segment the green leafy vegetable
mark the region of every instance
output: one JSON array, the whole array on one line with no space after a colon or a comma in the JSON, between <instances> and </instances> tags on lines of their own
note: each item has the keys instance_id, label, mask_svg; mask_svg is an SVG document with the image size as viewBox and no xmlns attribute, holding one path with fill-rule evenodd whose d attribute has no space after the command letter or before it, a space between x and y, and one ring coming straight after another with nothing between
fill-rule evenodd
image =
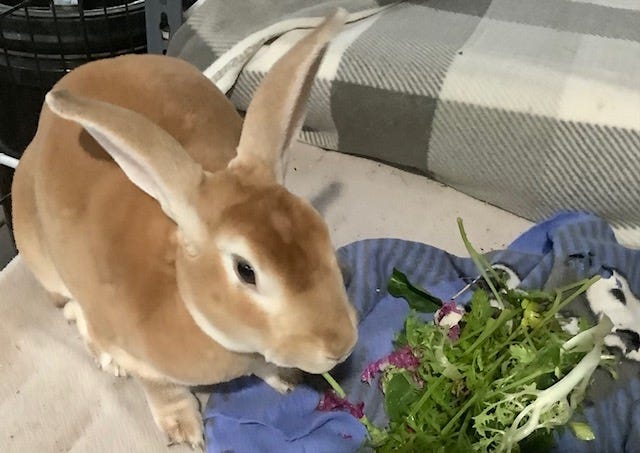
<instances>
[{"instance_id":1,"label":"green leafy vegetable","mask_svg":"<svg viewBox=\"0 0 640 453\"><path fill-rule=\"evenodd\" d=\"M336 392L328 401L327 408L339 407L356 415L369 431L369 443L379 452L425 451L442 453L457 452L536 452L549 450L553 444L552 430L568 424L578 439L591 440L595 437L588 424L571 420L583 399L593 373L602 364L615 376L610 356L604 355L604 338L614 326L606 315L594 327L583 319L578 320L579 333L573 336L561 328L559 312L598 280L597 276L548 292L509 288L506 273L495 268L471 246L461 220L457 219L463 242L482 276L473 289L469 311L465 312L452 301L444 302L412 284L403 273L395 269L388 285L389 294L405 299L413 310L405 322L404 331L397 336L395 352L368 365L362 374L362 380L369 383L379 374L389 424L384 430L372 425L362 411L364 405L349 403L339 384L326 372L324 376ZM423 322L415 312L434 312L434 322Z\"/></svg>"},{"instance_id":2,"label":"green leafy vegetable","mask_svg":"<svg viewBox=\"0 0 640 453\"><path fill-rule=\"evenodd\" d=\"M385 401L386 405L385 409L389 417L395 418L400 417L407 412L410 403L416 399L418 391L412 378L407 372L398 372L392 374L390 379L384 384L384 390L387 397Z\"/></svg>"},{"instance_id":3,"label":"green leafy vegetable","mask_svg":"<svg viewBox=\"0 0 640 453\"><path fill-rule=\"evenodd\" d=\"M419 312L430 313L435 311L442 305L442 301L434 296L423 290L412 285L409 281L406 275L394 268L392 275L388 283L388 291L392 296L404 298L412 309Z\"/></svg>"},{"instance_id":4,"label":"green leafy vegetable","mask_svg":"<svg viewBox=\"0 0 640 453\"><path fill-rule=\"evenodd\" d=\"M581 330L575 337L563 330L558 320L558 313L599 279L598 275L550 292L531 291L509 288L504 274L493 268L487 260L472 247L459 219L460 232L470 255L483 277L482 284L474 287L469 311L461 317L459 336L451 336L451 329L457 326L422 321L413 313L406 319L404 331L397 337L396 348L411 351L419 360L419 366L409 371L393 367L382 370L381 379L389 425L384 432L377 432L371 443L378 452L407 451L461 452L539 451L553 443L552 429L569 423L580 404L595 369L603 363L604 337L611 331L612 322L604 316L595 327L581 321ZM433 296L411 284L404 274L395 269L389 284L389 292L396 297L404 297L414 311L444 310L451 301L444 304ZM587 439L594 436L587 424L572 423L572 429L580 439Z\"/></svg>"}]
</instances>

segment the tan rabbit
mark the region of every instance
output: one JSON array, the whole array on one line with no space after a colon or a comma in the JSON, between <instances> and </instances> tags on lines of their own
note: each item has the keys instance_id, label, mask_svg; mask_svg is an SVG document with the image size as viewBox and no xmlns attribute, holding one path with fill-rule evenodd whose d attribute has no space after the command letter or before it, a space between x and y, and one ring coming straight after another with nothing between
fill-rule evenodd
<instances>
[{"instance_id":1,"label":"tan rabbit","mask_svg":"<svg viewBox=\"0 0 640 453\"><path fill-rule=\"evenodd\" d=\"M310 204L288 192L281 184L283 154L299 132L310 87L327 43L343 25L346 13L339 9L283 56L263 80L243 121L227 98L194 67L181 60L161 56L131 55L91 62L67 74L46 97L36 135L21 159L13 183L15 234L21 256L44 287L62 303L68 301L64 312L76 321L91 351L106 369L136 376L143 386L156 424L167 433L171 442L203 445L202 421L197 402L188 387L222 382L253 373L281 392L291 387L283 378L291 368L313 373L326 372L349 356L357 340L356 313L348 301L327 226Z\"/></svg>"}]
</instances>

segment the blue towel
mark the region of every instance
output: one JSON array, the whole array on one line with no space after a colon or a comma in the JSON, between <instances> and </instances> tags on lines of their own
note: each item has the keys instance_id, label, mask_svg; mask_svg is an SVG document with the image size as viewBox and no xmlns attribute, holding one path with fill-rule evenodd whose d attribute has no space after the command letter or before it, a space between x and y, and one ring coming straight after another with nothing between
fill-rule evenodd
<instances>
[{"instance_id":1,"label":"blue towel","mask_svg":"<svg viewBox=\"0 0 640 453\"><path fill-rule=\"evenodd\" d=\"M391 352L393 340L409 311L406 303L386 293L386 284L394 267L406 273L411 281L422 286L438 297L448 299L478 275L471 259L457 257L437 248L418 243L392 239L376 239L357 242L340 249L338 253L343 266L348 293L360 316L360 341L350 359L331 373L344 387L351 401L364 401L366 415L380 427L386 423L382 397L376 383L370 386L360 382L360 375L367 364ZM301 385L288 395L281 395L257 378L249 377L216 386L207 405L204 416L208 453L295 452L337 453L358 451L367 433L358 420L345 412L322 412L315 410L321 395L309 385ZM551 288L597 274L616 282L615 296L597 299L621 330L618 336L630 357L638 351L640 304L634 295L640 293L640 251L627 249L618 244L611 229L603 220L587 214L565 213L538 224L520 236L507 249L490 253L491 262L509 267L517 274L523 288ZM568 429L556 433L557 452L640 452L640 367L638 362L622 357L618 379L613 381L609 374L599 369L587 394L584 415L595 432L596 440L591 442L578 441ZM584 297L569 306L570 314L594 317L593 308L588 298ZM466 304L470 296L468 291L458 301Z\"/></svg>"}]
</instances>

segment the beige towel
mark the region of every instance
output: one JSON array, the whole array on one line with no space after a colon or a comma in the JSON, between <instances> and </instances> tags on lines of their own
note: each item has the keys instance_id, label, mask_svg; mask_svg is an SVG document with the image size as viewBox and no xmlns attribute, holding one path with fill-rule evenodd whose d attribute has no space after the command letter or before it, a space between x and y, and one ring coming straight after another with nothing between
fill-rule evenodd
<instances>
[{"instance_id":1,"label":"beige towel","mask_svg":"<svg viewBox=\"0 0 640 453\"><path fill-rule=\"evenodd\" d=\"M192 451L185 447L167 448L165 437L156 427L146 404L142 390L132 378L117 378L99 370L85 348L75 326L66 322L60 309L56 308L18 256L0 274L0 453L85 452L107 453L126 452L155 453L166 451L177 453Z\"/></svg>"}]
</instances>

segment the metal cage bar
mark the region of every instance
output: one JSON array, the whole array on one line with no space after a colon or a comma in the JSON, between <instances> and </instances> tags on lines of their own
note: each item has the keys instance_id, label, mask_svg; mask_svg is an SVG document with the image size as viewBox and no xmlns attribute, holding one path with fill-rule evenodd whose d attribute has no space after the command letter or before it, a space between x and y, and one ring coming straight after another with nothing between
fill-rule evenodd
<instances>
[{"instance_id":1,"label":"metal cage bar","mask_svg":"<svg viewBox=\"0 0 640 453\"><path fill-rule=\"evenodd\" d=\"M88 60L92 59L92 55L90 50L90 46L87 27L86 22L84 10L84 0L78 0L78 10L80 21L82 26L85 48L86 57Z\"/></svg>"},{"instance_id":2,"label":"metal cage bar","mask_svg":"<svg viewBox=\"0 0 640 453\"><path fill-rule=\"evenodd\" d=\"M54 2L54 0L50 0L50 6L54 23L54 26L56 31L56 35L59 51L60 49L60 55L63 66L64 71L67 72L69 68L68 67L66 59L63 45L62 36L60 30L60 25L58 20L58 16Z\"/></svg>"},{"instance_id":3,"label":"metal cage bar","mask_svg":"<svg viewBox=\"0 0 640 453\"><path fill-rule=\"evenodd\" d=\"M109 22L109 16L107 10L106 0L102 0L102 9L103 11L106 28L107 36L107 40L109 47L110 55L113 56L115 55L114 47L113 45L110 27Z\"/></svg>"},{"instance_id":4,"label":"metal cage bar","mask_svg":"<svg viewBox=\"0 0 640 453\"><path fill-rule=\"evenodd\" d=\"M32 44L32 55L33 55L36 67L36 72L38 79L39 85L43 86L42 72L40 62L36 45L32 21L29 11L29 5L24 7L24 11L27 22L28 31L31 44Z\"/></svg>"},{"instance_id":5,"label":"metal cage bar","mask_svg":"<svg viewBox=\"0 0 640 453\"><path fill-rule=\"evenodd\" d=\"M147 0L145 3L147 39L148 53L165 54L168 46L168 42L171 37L183 22L183 2L166 0ZM189 4L194 2L185 2Z\"/></svg>"}]
</instances>

